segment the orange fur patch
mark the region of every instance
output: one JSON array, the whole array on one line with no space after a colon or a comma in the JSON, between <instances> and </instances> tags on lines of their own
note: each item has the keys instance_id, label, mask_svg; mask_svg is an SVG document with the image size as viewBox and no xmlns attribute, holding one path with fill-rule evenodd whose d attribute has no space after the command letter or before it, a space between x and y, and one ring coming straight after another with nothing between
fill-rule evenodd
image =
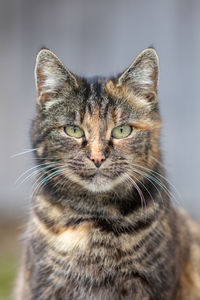
<instances>
[{"instance_id":1,"label":"orange fur patch","mask_svg":"<svg viewBox=\"0 0 200 300\"><path fill-rule=\"evenodd\" d=\"M105 91L109 96L113 97L127 101L130 105L134 105L139 108L142 107L146 107L148 108L150 104L146 99L144 99L144 95L140 95L139 93L135 93L126 85L120 85L116 84L111 80L109 80L105 85ZM151 98L153 94L155 98L157 98L157 94L154 92L152 92L151 94ZM149 98L148 97L148 95L145 95L145 98Z\"/></svg>"},{"instance_id":2,"label":"orange fur patch","mask_svg":"<svg viewBox=\"0 0 200 300\"><path fill-rule=\"evenodd\" d=\"M37 216L34 216L33 219L34 225L36 226L36 230L41 234L42 234L45 239L49 245L54 247L59 251L71 251L76 249L81 250L86 250L87 247L89 242L90 232L91 228L93 227L93 223L91 222L85 222L78 226L61 227L61 225L57 230L57 232L51 230L51 228L47 228L47 226L40 220L39 220Z\"/></svg>"}]
</instances>

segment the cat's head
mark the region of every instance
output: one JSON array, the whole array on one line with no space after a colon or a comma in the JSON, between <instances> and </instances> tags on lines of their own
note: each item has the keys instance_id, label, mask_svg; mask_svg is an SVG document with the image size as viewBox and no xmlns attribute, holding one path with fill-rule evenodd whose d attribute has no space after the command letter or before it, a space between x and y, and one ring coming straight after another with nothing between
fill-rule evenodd
<instances>
[{"instance_id":1,"label":"cat's head","mask_svg":"<svg viewBox=\"0 0 200 300\"><path fill-rule=\"evenodd\" d=\"M41 50L37 57L35 71L37 94L37 113L33 123L32 132L32 140L33 146L36 150L36 157L41 173L41 184L50 184L56 188L83 189L95 193L110 191L120 188L125 190L133 186L137 187L144 178L143 169L138 167L152 168L160 154L159 146L160 124L157 89L159 68L158 58L154 49L145 49L122 74L108 79L100 78L84 79L70 72L50 50Z\"/></svg>"}]
</instances>

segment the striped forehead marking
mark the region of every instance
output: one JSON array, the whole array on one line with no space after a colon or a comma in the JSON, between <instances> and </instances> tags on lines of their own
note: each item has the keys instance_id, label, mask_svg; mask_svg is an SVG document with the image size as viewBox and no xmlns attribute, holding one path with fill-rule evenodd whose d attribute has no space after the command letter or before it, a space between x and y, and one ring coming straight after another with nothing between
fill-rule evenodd
<instances>
[{"instance_id":1,"label":"striped forehead marking","mask_svg":"<svg viewBox=\"0 0 200 300\"><path fill-rule=\"evenodd\" d=\"M120 120L123 119L123 110L120 104L115 105L114 100L110 98L107 94L105 90L104 85L101 81L96 79L88 83L87 90L88 88L87 96L85 99L85 107L84 111L79 110L75 111L75 122L82 125L87 127L89 132L96 135L100 133L101 129L106 129L104 125L113 124L112 126L120 123Z\"/></svg>"}]
</instances>

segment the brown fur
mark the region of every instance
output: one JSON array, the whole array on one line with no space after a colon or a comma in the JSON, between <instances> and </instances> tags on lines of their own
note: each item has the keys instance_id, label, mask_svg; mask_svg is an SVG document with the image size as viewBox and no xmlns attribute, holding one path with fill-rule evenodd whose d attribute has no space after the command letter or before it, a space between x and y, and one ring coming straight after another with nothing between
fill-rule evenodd
<instances>
[{"instance_id":1,"label":"brown fur","mask_svg":"<svg viewBox=\"0 0 200 300\"><path fill-rule=\"evenodd\" d=\"M35 190L25 237L21 268L14 295L14 300L125 300L200 300L200 229L183 211L174 208L170 198L171 194L162 163L160 144L161 121L158 104L157 87L159 66L157 55L153 49L147 49L142 52L125 72L115 78L106 79L96 78L89 80L79 78L66 69L54 54L47 50L43 50L38 54L36 66L36 83L38 91L37 113L32 125L32 141L39 170L37 179L40 184ZM112 132L116 126L130 125L131 131L127 137L119 139L113 137ZM83 131L85 136L78 138L67 135L65 126L79 126Z\"/></svg>"}]
</instances>

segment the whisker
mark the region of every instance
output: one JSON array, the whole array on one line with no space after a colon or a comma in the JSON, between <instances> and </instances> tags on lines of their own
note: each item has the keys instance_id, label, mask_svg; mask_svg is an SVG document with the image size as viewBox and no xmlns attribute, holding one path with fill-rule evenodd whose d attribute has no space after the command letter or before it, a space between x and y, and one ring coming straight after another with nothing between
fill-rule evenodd
<instances>
[{"instance_id":1,"label":"whisker","mask_svg":"<svg viewBox=\"0 0 200 300\"><path fill-rule=\"evenodd\" d=\"M147 192L149 195L154 205L155 208L155 202L152 195L148 189L147 188L142 181L140 181L135 175L134 178L136 178L136 182L137 180L143 187ZM144 203L145 205L145 221L147 217L146 203L146 199ZM133 174L131 175L133 176Z\"/></svg>"},{"instance_id":2,"label":"whisker","mask_svg":"<svg viewBox=\"0 0 200 300\"><path fill-rule=\"evenodd\" d=\"M135 169L133 169L133 171L139 174L144 176L150 183L151 181L151 183L157 191L159 194L163 204L164 204L163 198L160 191L154 183L149 177L149 174L148 174L144 172L140 172L139 170ZM151 196L152 201L153 199L154 205L155 203L153 197L152 199L152 194ZM141 180L140 183L142 184Z\"/></svg>"},{"instance_id":3,"label":"whisker","mask_svg":"<svg viewBox=\"0 0 200 300\"><path fill-rule=\"evenodd\" d=\"M38 170L40 171L41 174L40 175L36 180L33 186L34 187L37 182L39 182L42 177L47 176L48 173L46 172L42 172L41 173L42 169ZM53 168L48 171L53 171L58 169L60 166L57 166Z\"/></svg>"},{"instance_id":4,"label":"whisker","mask_svg":"<svg viewBox=\"0 0 200 300\"><path fill-rule=\"evenodd\" d=\"M35 193L37 193L40 188L49 182L49 180L56 176L58 173L62 172L64 168L62 169L60 168L59 170L58 167L54 168L50 171L56 170L48 175L42 174L35 183L34 185L35 187L35 185L37 186L33 189L32 195L31 193L31 198L33 197ZM44 175L46 177L44 177L41 182L40 180ZM39 180L39 183L36 185L36 184Z\"/></svg>"},{"instance_id":5,"label":"whisker","mask_svg":"<svg viewBox=\"0 0 200 300\"><path fill-rule=\"evenodd\" d=\"M150 156L152 159L163 167L165 168L164 164L154 157L155 156L150 155Z\"/></svg>"},{"instance_id":6,"label":"whisker","mask_svg":"<svg viewBox=\"0 0 200 300\"><path fill-rule=\"evenodd\" d=\"M153 202L154 202L153 196L152 195L143 182L138 179L137 178L136 176L136 180L142 185L149 195ZM134 171L135 172L137 173L137 171L135 168ZM155 187L155 186L153 183L154 187Z\"/></svg>"},{"instance_id":7,"label":"whisker","mask_svg":"<svg viewBox=\"0 0 200 300\"><path fill-rule=\"evenodd\" d=\"M137 184L127 172L126 175L127 175L129 179L132 183L136 189L140 197L141 201L142 208L143 208L143 204L146 203L145 200L144 196L141 190Z\"/></svg>"},{"instance_id":8,"label":"whisker","mask_svg":"<svg viewBox=\"0 0 200 300\"><path fill-rule=\"evenodd\" d=\"M61 178L59 182L58 180L56 184L54 184L55 189L58 184L59 186L59 188L63 188L66 182L67 182L68 184L70 179L65 176L64 178L66 179L64 180ZM74 172L69 172L68 170L67 175L67 176L73 173ZM66 168L63 170L66 172ZM64 174L66 175L66 173Z\"/></svg>"},{"instance_id":9,"label":"whisker","mask_svg":"<svg viewBox=\"0 0 200 300\"><path fill-rule=\"evenodd\" d=\"M69 185L70 182L70 186L74 185L77 183L70 181L70 179L65 176L65 180L62 179L64 178L60 178L60 180L59 182L57 178L57 182L55 185L53 182L53 186L55 189L58 184L59 184L59 189L63 188L61 189L63 189L67 186L65 185ZM66 168L63 168L59 174L56 174L57 175L62 175L64 174L60 174L63 171L65 171L65 175L69 176L70 175L74 173L69 171L66 174ZM77 190L77 186L76 184L76 188ZM48 183L47 181L46 185Z\"/></svg>"},{"instance_id":10,"label":"whisker","mask_svg":"<svg viewBox=\"0 0 200 300\"><path fill-rule=\"evenodd\" d=\"M32 167L23 173L17 178L16 183L25 175L31 171L37 168L39 168L44 165L48 165L52 163L50 162L45 162L47 163L43 163Z\"/></svg>"},{"instance_id":11,"label":"whisker","mask_svg":"<svg viewBox=\"0 0 200 300\"><path fill-rule=\"evenodd\" d=\"M47 175L48 174L43 173L38 177L33 186L34 189L32 193L32 198L36 192L43 186L49 182L50 180L51 179L57 175L61 175L59 174L63 171L66 171L66 164L60 164L54 168L53 168L49 171L54 171L54 172ZM74 172L68 171L67 174L68 175L72 174Z\"/></svg>"},{"instance_id":12,"label":"whisker","mask_svg":"<svg viewBox=\"0 0 200 300\"><path fill-rule=\"evenodd\" d=\"M180 204L175 196L157 176L155 174L154 176L147 173L141 170L140 169L141 175L145 176L145 175L147 176L161 187L166 193L169 197L174 199L174 201L178 203L180 206ZM160 174L148 168L144 167L140 165L132 164L133 166L137 166L147 170L158 175L162 178L168 183L166 178Z\"/></svg>"},{"instance_id":13,"label":"whisker","mask_svg":"<svg viewBox=\"0 0 200 300\"><path fill-rule=\"evenodd\" d=\"M139 165L135 164L131 164L137 167L140 167L151 172L152 173L156 174L157 175L163 179L172 187L179 197L180 200L182 200L181 196L177 189L176 188L166 177L155 171L146 167ZM155 176L155 179L156 177L159 181L160 179Z\"/></svg>"},{"instance_id":14,"label":"whisker","mask_svg":"<svg viewBox=\"0 0 200 300\"><path fill-rule=\"evenodd\" d=\"M24 183L26 181L30 178L34 176L36 174L44 170L48 169L57 165L58 166L60 165L55 164L51 164L49 165L48 165L44 167L39 167L39 169L35 171L34 171L26 177L25 178L25 179L20 182L20 184Z\"/></svg>"},{"instance_id":15,"label":"whisker","mask_svg":"<svg viewBox=\"0 0 200 300\"><path fill-rule=\"evenodd\" d=\"M24 149L24 151L10 156L10 158L14 158L18 156L26 154L37 150L37 148L33 148L35 149Z\"/></svg>"}]
</instances>

